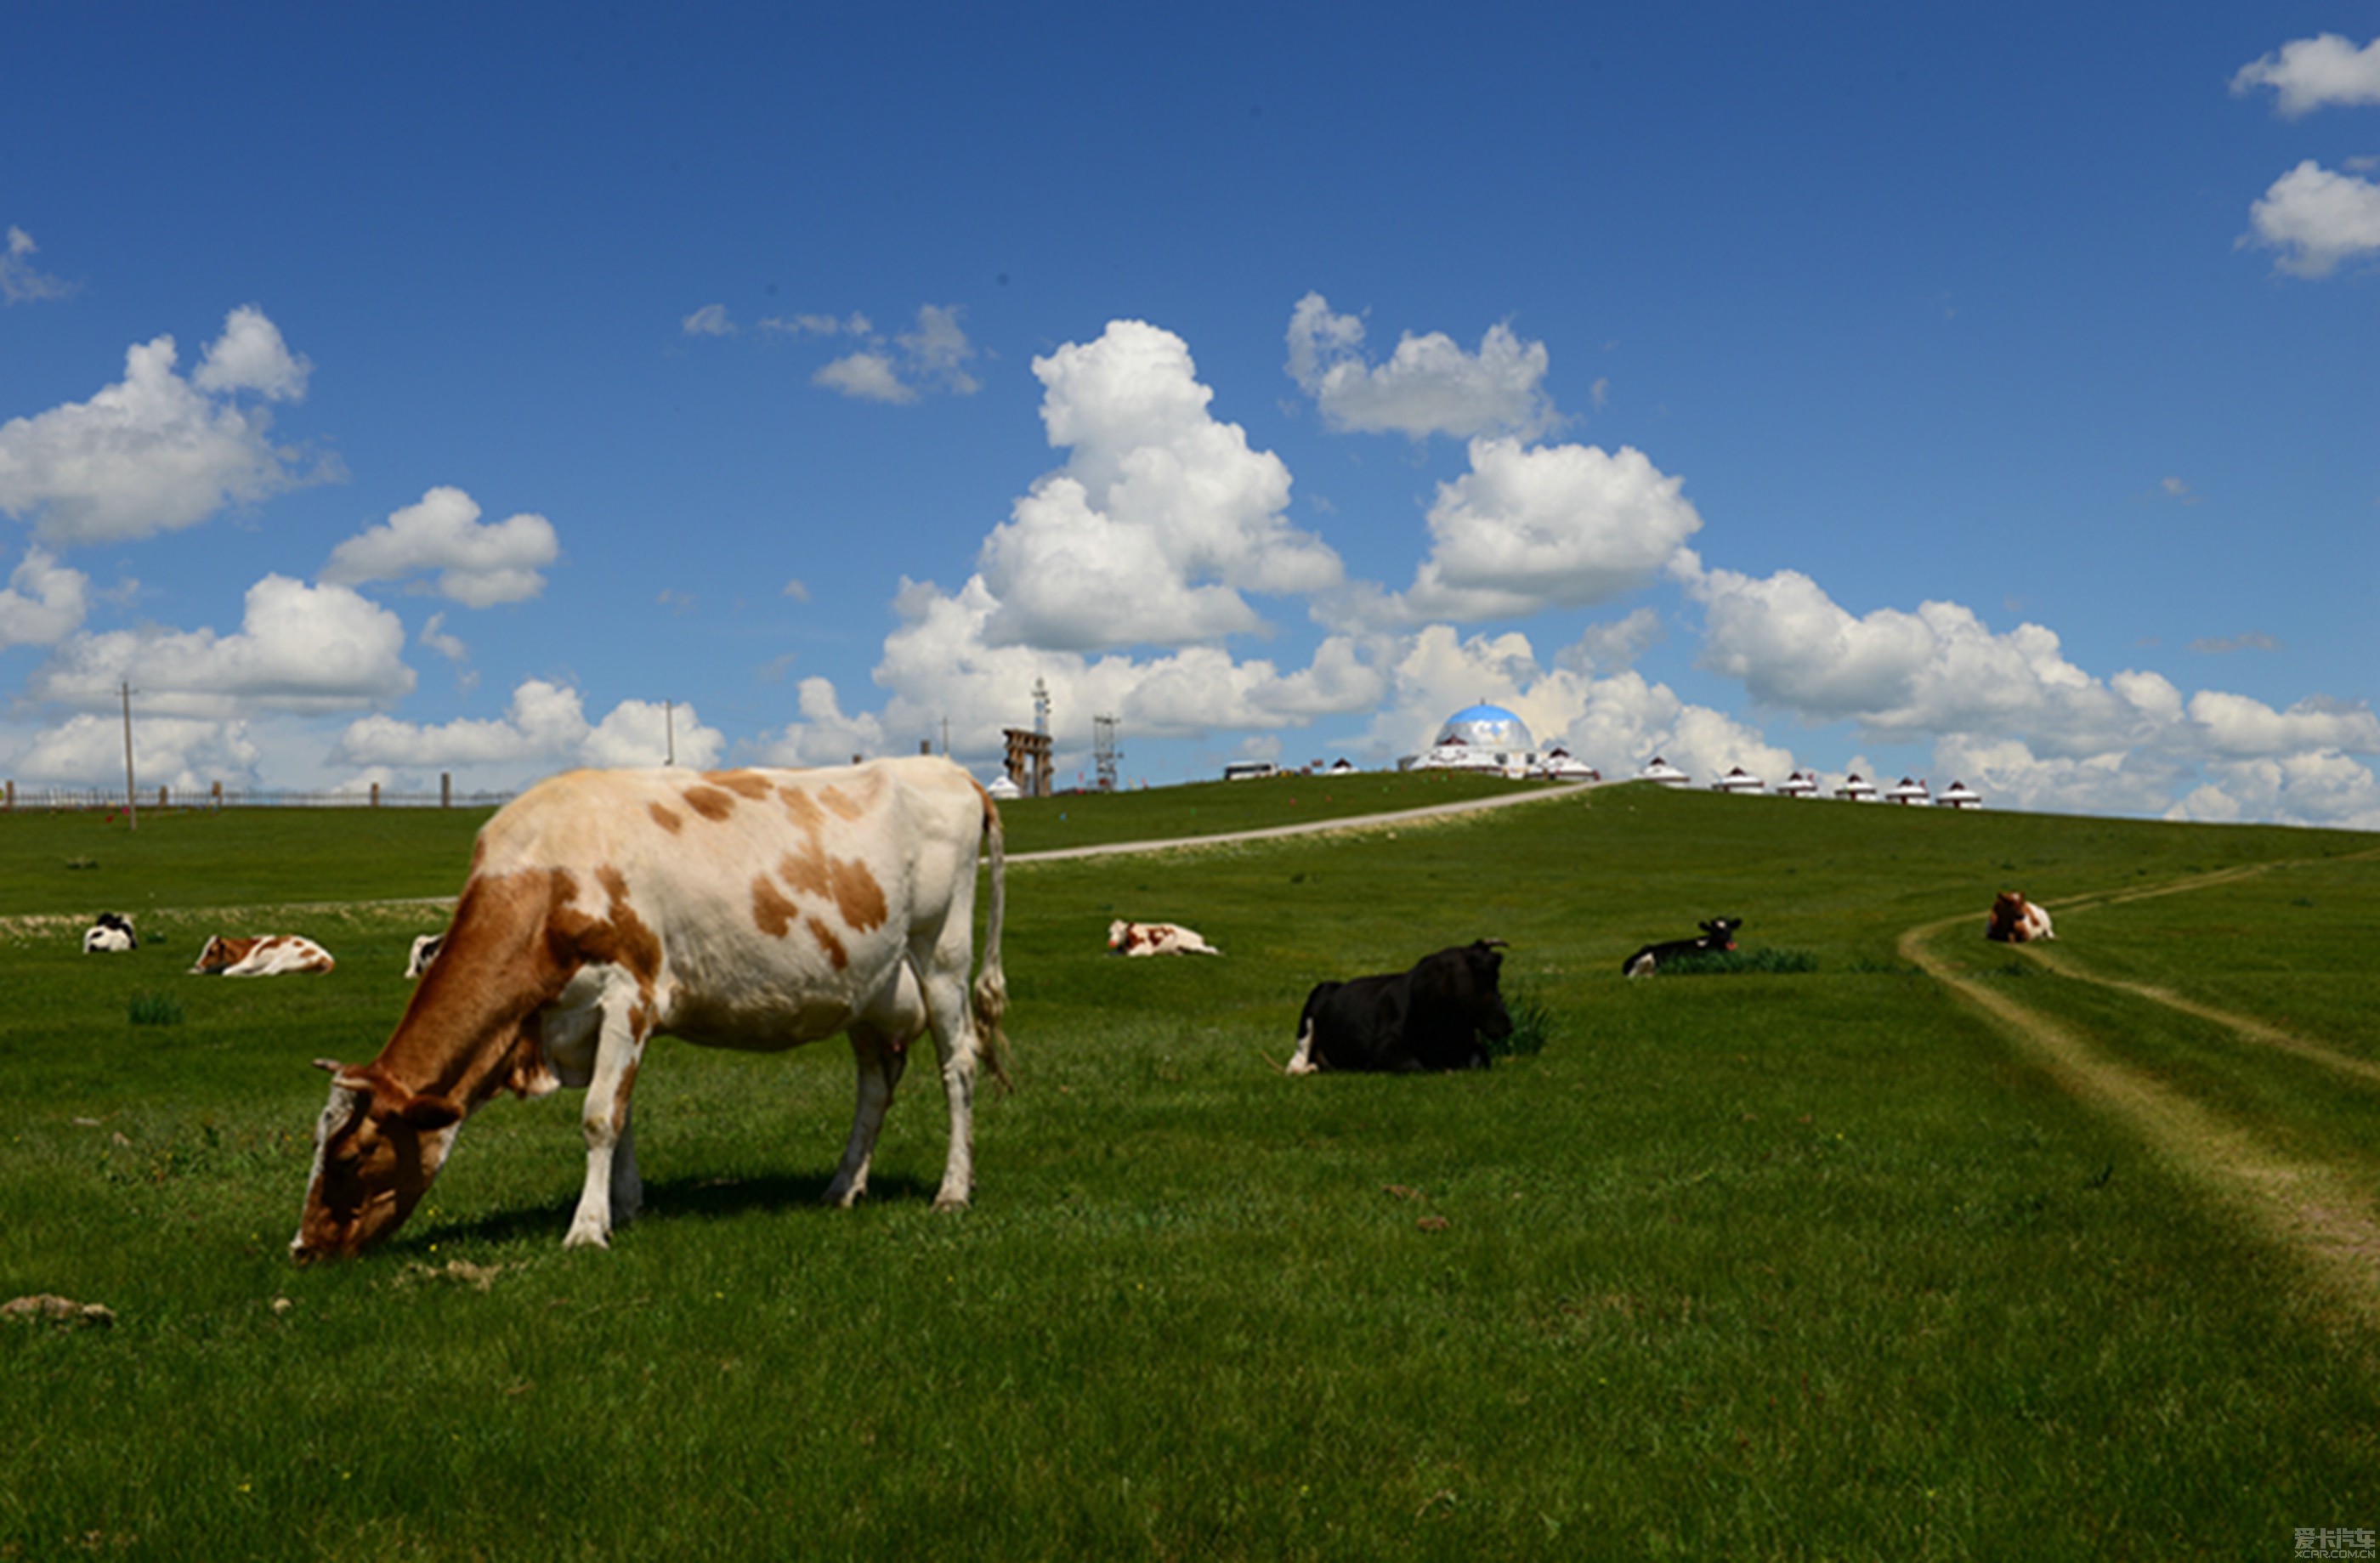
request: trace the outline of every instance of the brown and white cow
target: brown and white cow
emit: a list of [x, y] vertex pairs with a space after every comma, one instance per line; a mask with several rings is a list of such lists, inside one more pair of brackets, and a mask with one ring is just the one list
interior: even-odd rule
[[270, 935], [241, 938], [212, 937], [206, 942], [189, 974], [239, 976], [331, 972], [336, 963], [325, 950], [310, 939], [294, 935]]
[[2055, 939], [2051, 919], [2046, 909], [2030, 902], [2019, 892], [2004, 891], [1998, 894], [1987, 919], [1985, 937], [1993, 941], [2022, 943]]
[[[482, 828], [451, 926], [389, 1042], [369, 1064], [320, 1063], [334, 1073], [293, 1254], [301, 1260], [351, 1254], [386, 1237], [407, 1218], [440, 1169], [464, 1117], [502, 1090], [537, 1097], [564, 1084], [585, 1088], [586, 1181], [565, 1244], [601, 1245], [641, 1204], [631, 1131], [631, 1093], [648, 1038], [663, 1033], [700, 1045], [771, 1052], [845, 1032], [858, 1062], [856, 1121], [826, 1199], [846, 1206], [864, 1192], [874, 1143], [913, 1040], [932, 1031], [950, 1117], [949, 1151], [936, 1205], [962, 1206], [973, 1192], [972, 1108], [979, 1057], [1003, 1080], [1002, 836], [995, 806], [965, 770], [944, 759], [920, 756], [827, 770], [579, 770], [545, 781], [506, 806]], [[990, 885], [984, 961], [970, 992], [978, 861], [989, 837]]]
[[1221, 952], [1193, 929], [1168, 923], [1143, 923], [1117, 920], [1111, 923], [1107, 944], [1111, 952], [1133, 957], [1176, 953], [1202, 953], [1220, 956]]

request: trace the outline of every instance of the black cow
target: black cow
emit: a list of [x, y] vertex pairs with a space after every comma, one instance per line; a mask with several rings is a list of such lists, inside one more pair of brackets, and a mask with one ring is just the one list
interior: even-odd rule
[[1482, 940], [1427, 955], [1408, 972], [1320, 983], [1309, 994], [1301, 1015], [1296, 1052], [1287, 1067], [1292, 1075], [1330, 1070], [1404, 1072], [1488, 1068], [1491, 1060], [1478, 1036], [1500, 1040], [1511, 1035], [1514, 1026], [1498, 990], [1503, 940]]
[[1697, 925], [1705, 931], [1700, 937], [1645, 945], [1623, 962], [1622, 974], [1631, 977], [1654, 974], [1661, 964], [1683, 956], [1735, 950], [1734, 934], [1743, 925], [1741, 918], [1719, 917]]
[[127, 915], [111, 913], [100, 913], [83, 937], [82, 952], [126, 952], [136, 949], [138, 942], [131, 921]]

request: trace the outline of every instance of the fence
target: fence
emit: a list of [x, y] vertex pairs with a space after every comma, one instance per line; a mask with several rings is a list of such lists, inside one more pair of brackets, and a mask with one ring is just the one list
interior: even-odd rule
[[[512, 793], [455, 793], [449, 776], [442, 774], [437, 793], [398, 792], [372, 782], [367, 790], [316, 793], [279, 790], [227, 791], [219, 781], [204, 792], [162, 787], [137, 792], [132, 800], [144, 809], [213, 809], [267, 807], [495, 807], [510, 800]], [[128, 806], [124, 791], [94, 788], [19, 788], [14, 781], [0, 783], [0, 812], [120, 810]]]

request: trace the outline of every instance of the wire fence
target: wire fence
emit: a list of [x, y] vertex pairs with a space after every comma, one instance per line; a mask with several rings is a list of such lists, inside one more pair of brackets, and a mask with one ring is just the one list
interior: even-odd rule
[[515, 795], [507, 792], [456, 792], [444, 777], [435, 792], [397, 791], [374, 784], [363, 789], [320, 792], [225, 789], [220, 782], [204, 790], [170, 788], [142, 789], [133, 794], [129, 804], [123, 789], [19, 787], [13, 780], [0, 784], [0, 812], [125, 811], [133, 805], [140, 809], [319, 808], [382, 807], [431, 808], [480, 808], [499, 806]]

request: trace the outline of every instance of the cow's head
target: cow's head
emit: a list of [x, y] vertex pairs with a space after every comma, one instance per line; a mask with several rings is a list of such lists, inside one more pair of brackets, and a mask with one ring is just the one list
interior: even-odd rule
[[1108, 949], [1112, 953], [1123, 953], [1133, 926], [1125, 920], [1113, 920], [1108, 932]]
[[1987, 936], [2005, 941], [2012, 939], [2021, 926], [2028, 909], [2027, 902], [2022, 892], [2001, 891], [1996, 898], [1987, 924]]
[[408, 1218], [442, 1165], [463, 1113], [455, 1104], [442, 1097], [419, 1096], [375, 1072], [317, 1060], [334, 1077], [328, 1100], [316, 1128], [315, 1159], [298, 1232], [291, 1244], [293, 1257], [302, 1263], [320, 1258], [351, 1256], [386, 1238]]
[[1732, 951], [1735, 948], [1734, 934], [1742, 925], [1742, 919], [1721, 917], [1704, 922], [1698, 925], [1705, 934], [1709, 947]]
[[231, 942], [221, 936], [212, 936], [206, 942], [190, 970], [191, 975], [215, 975], [241, 959], [245, 950], [235, 950]]
[[[1454, 1009], [1481, 1035], [1491, 1040], [1501, 1040], [1511, 1035], [1515, 1027], [1498, 988], [1505, 940], [1482, 939], [1467, 946], [1451, 948], [1427, 958], [1423, 966], [1430, 971], [1426, 988], [1431, 998]], [[1487, 1056], [1481, 1048], [1477, 1061], [1484, 1065]]]

